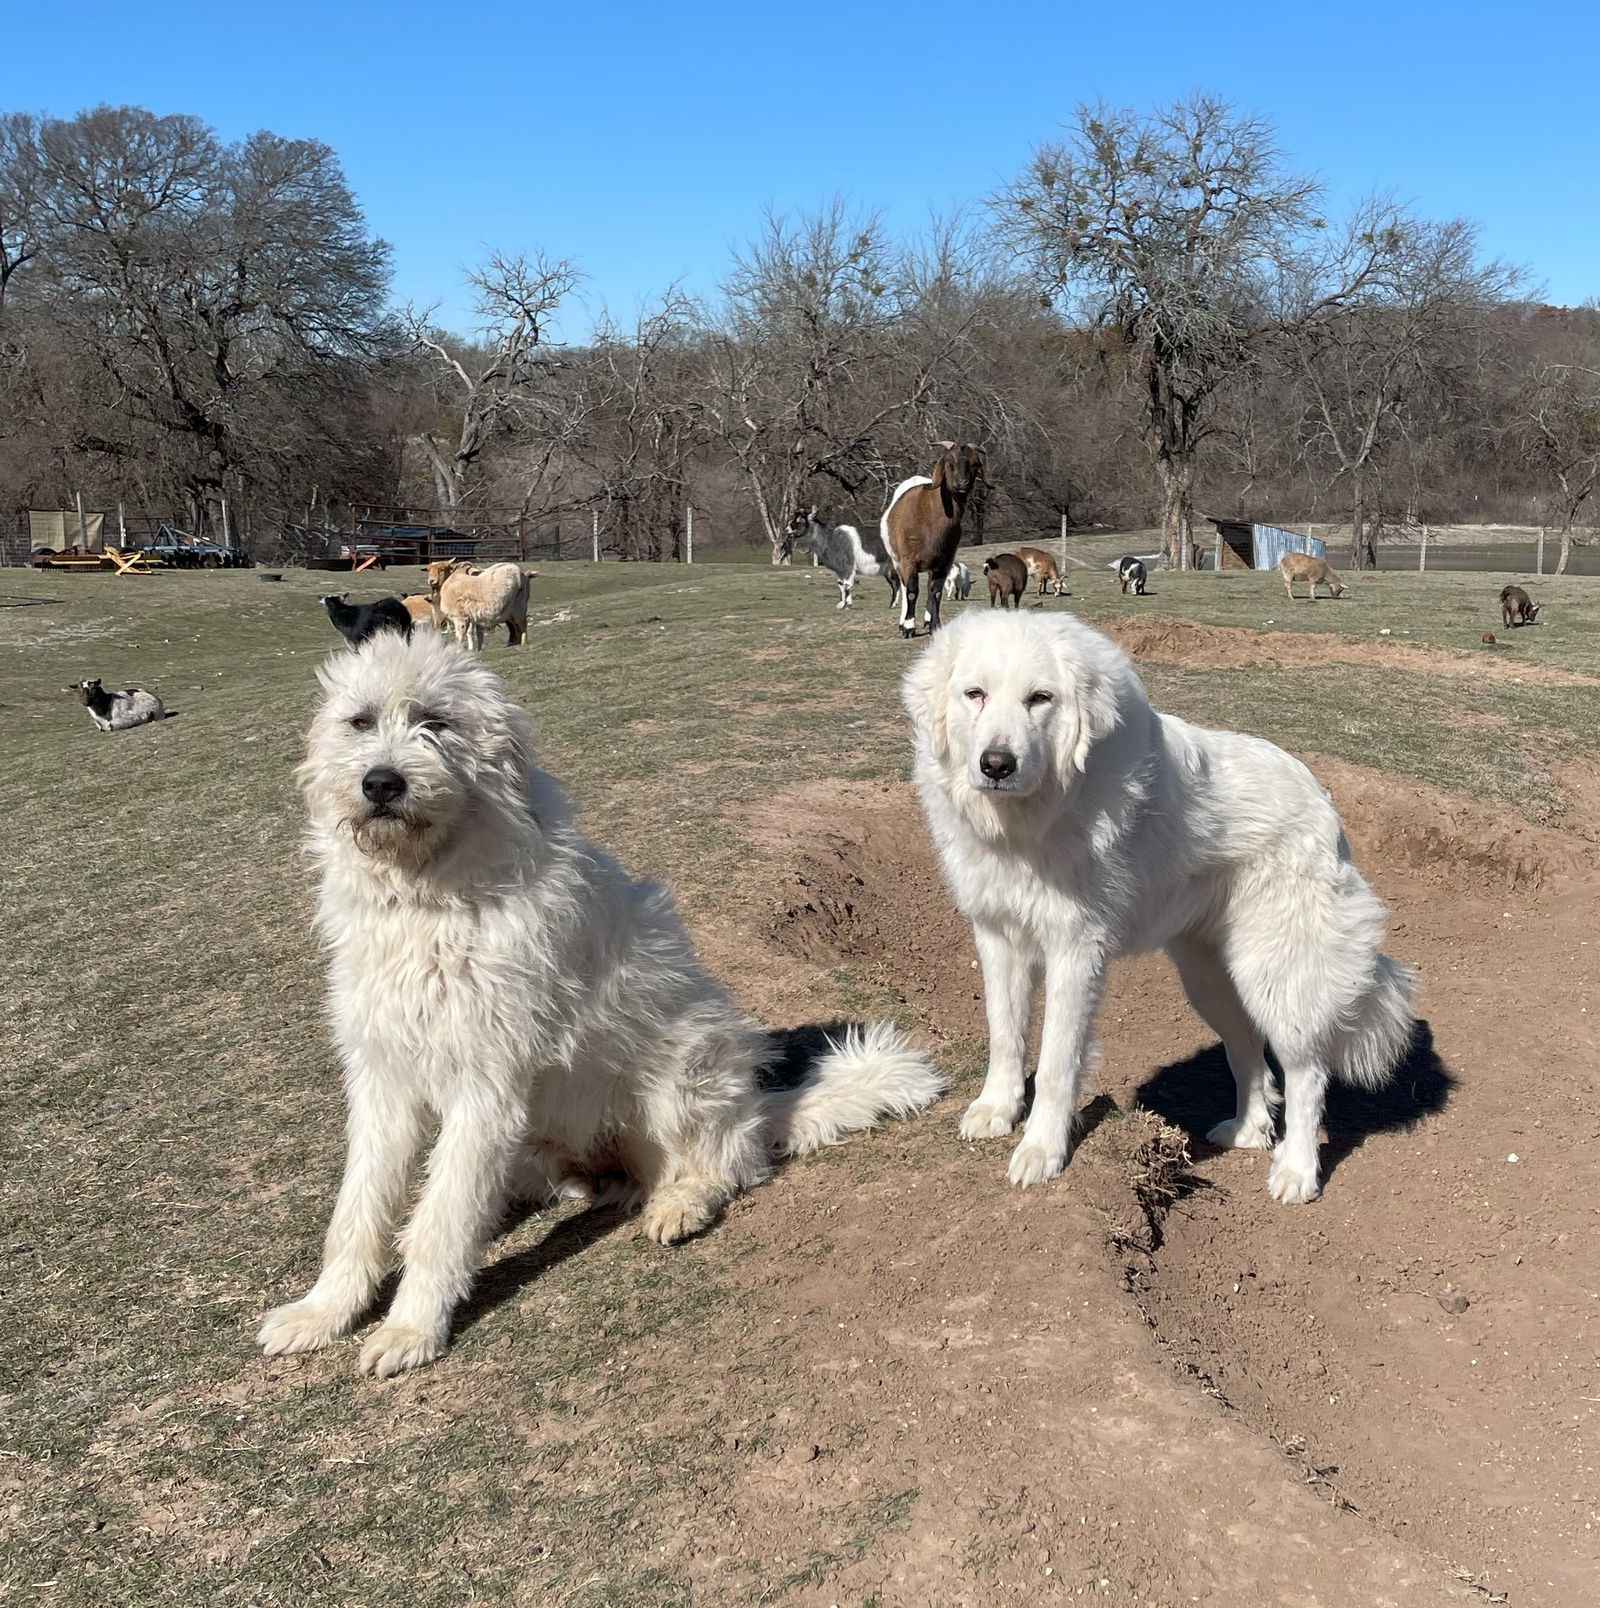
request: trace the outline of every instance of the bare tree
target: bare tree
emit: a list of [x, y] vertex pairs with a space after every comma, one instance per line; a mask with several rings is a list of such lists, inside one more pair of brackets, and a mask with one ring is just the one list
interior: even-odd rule
[[1317, 185], [1287, 171], [1268, 125], [1202, 94], [1144, 116], [1125, 110], [1081, 107], [1066, 143], [1044, 145], [994, 203], [1005, 240], [1027, 261], [1042, 289], [1121, 335], [1144, 383], [1144, 430], [1162, 483], [1163, 562], [1188, 563], [1198, 449], [1211, 429], [1211, 407], [1218, 388], [1250, 365], [1271, 273], [1312, 219]]
[[1556, 574], [1567, 573], [1574, 528], [1582, 510], [1600, 484], [1600, 360], [1592, 367], [1570, 362], [1535, 361], [1525, 376], [1510, 433], [1547, 489], [1544, 499], [1561, 538]]
[[25, 113], [0, 113], [0, 323], [3, 323], [7, 293], [13, 280], [40, 251], [44, 228], [39, 144], [36, 120]]
[[1479, 263], [1475, 227], [1461, 220], [1438, 223], [1420, 220], [1386, 202], [1374, 202], [1361, 208], [1334, 249], [1286, 263], [1280, 333], [1305, 399], [1308, 451], [1331, 459], [1347, 493], [1351, 531], [1350, 564], [1376, 565], [1370, 518], [1371, 471], [1385, 448], [1402, 432], [1407, 407], [1427, 388], [1451, 388], [1460, 366], [1472, 362], [1475, 339], [1489, 310], [1503, 301], [1515, 286], [1517, 275], [1501, 263]]
[[1, 159], [10, 196], [26, 185], [33, 222], [7, 249], [14, 266], [10, 302], [47, 424], [67, 455], [107, 466], [116, 485], [154, 482], [166, 497], [190, 497], [203, 510], [248, 478], [270, 484], [294, 476], [306, 434], [297, 421], [326, 415], [332, 396], [349, 394], [354, 366], [371, 347], [387, 282], [387, 246], [370, 238], [332, 152], [323, 145], [261, 133], [225, 146], [196, 118], [156, 116], [139, 108], [100, 107], [71, 119], [10, 120]]
[[472, 474], [495, 431], [515, 431], [522, 407], [532, 388], [561, 360], [544, 345], [549, 320], [581, 279], [571, 262], [536, 253], [533, 257], [496, 253], [466, 277], [475, 289], [476, 341], [456, 340], [432, 326], [433, 309], [404, 309], [402, 320], [412, 344], [432, 360], [449, 436], [443, 426], [423, 431], [419, 440], [434, 477], [438, 506], [453, 515], [468, 494]]
[[709, 433], [730, 454], [755, 502], [776, 563], [787, 558], [785, 529], [809, 482], [823, 476], [851, 495], [885, 477], [879, 434], [892, 422], [926, 404], [954, 337], [914, 350], [903, 339], [903, 274], [878, 219], [851, 220], [838, 200], [795, 225], [769, 214], [762, 236], [738, 257], [724, 291], [723, 312], [710, 333], [708, 371], [701, 404]]

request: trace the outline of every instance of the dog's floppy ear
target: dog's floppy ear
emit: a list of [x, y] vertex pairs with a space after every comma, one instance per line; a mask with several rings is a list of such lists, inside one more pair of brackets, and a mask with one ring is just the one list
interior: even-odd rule
[[1057, 643], [1056, 654], [1064, 681], [1071, 689], [1075, 718], [1070, 728], [1063, 722], [1059, 728], [1061, 751], [1059, 757], [1063, 772], [1081, 773], [1086, 769], [1088, 755], [1093, 746], [1111, 734], [1118, 724], [1120, 711], [1116, 685], [1113, 676], [1089, 655], [1074, 648], [1069, 637], [1063, 634]]
[[911, 718], [919, 745], [925, 742], [932, 757], [941, 762], [949, 756], [947, 705], [951, 653], [949, 632], [940, 632], [907, 670], [902, 681], [902, 701]]

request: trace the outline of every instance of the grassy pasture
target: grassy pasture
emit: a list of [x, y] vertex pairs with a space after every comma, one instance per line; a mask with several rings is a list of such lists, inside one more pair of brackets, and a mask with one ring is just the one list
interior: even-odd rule
[[[692, 1373], [664, 1381], [674, 1413], [649, 1423], [624, 1367], [662, 1335], [703, 1329], [712, 1344], [771, 1362], [773, 1340], [737, 1283], [740, 1237], [715, 1233], [667, 1257], [569, 1212], [523, 1223], [495, 1247], [496, 1269], [450, 1362], [387, 1388], [356, 1378], [353, 1347], [266, 1365], [250, 1344], [254, 1318], [310, 1279], [340, 1160], [342, 1105], [319, 1021], [319, 976], [292, 775], [321, 657], [339, 645], [314, 599], [332, 578], [291, 573], [272, 586], [249, 572], [118, 578], [6, 572], [0, 583], [0, 708], [9, 760], [0, 787], [11, 851], [0, 911], [9, 941], [1, 1208], [7, 1299], [0, 1307], [0, 1593], [13, 1602], [426, 1605], [505, 1595], [530, 1603], [661, 1605], [689, 1600], [671, 1545], [686, 1503], [708, 1504], [760, 1437], [739, 1443]], [[588, 829], [637, 868], [673, 880], [685, 911], [760, 924], [741, 904], [742, 808], [807, 779], [898, 777], [908, 757], [896, 679], [915, 649], [897, 640], [877, 581], [843, 617], [826, 573], [733, 564], [688, 568], [544, 564], [535, 585], [528, 647], [487, 654], [539, 721], [546, 760], [579, 798]], [[1567, 809], [1558, 760], [1600, 757], [1599, 686], [1541, 684], [1540, 666], [1600, 674], [1600, 581], [1543, 580], [1548, 625], [1510, 634], [1525, 682], [1359, 663], [1245, 670], [1143, 665], [1154, 698], [1172, 712], [1497, 800], [1535, 819]], [[1109, 573], [1074, 573], [1071, 607], [1094, 619], [1136, 613], [1260, 630], [1323, 631], [1470, 651], [1498, 622], [1499, 576], [1360, 576], [1344, 602], [1288, 605], [1276, 576], [1156, 576], [1150, 599], [1121, 599]], [[62, 687], [90, 675], [156, 689], [180, 718], [128, 734], [101, 735]], [[833, 1517], [819, 1557], [858, 1555], [905, 1508], [906, 1492], [883, 1489]], [[785, 1564], [751, 1570], [749, 1601], [782, 1597]], [[854, 1177], [874, 1155], [867, 1140], [819, 1161]], [[414, 586], [414, 571], [356, 580], [357, 598]], [[772, 1401], [788, 1387], [770, 1363]]]

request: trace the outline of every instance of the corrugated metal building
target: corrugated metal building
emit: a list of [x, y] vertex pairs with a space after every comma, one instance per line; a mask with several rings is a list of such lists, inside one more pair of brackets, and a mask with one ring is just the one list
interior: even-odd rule
[[1320, 558], [1326, 557], [1324, 540], [1267, 524], [1204, 515], [1216, 527], [1217, 537], [1211, 560], [1212, 567], [1272, 570], [1285, 553], [1297, 552]]

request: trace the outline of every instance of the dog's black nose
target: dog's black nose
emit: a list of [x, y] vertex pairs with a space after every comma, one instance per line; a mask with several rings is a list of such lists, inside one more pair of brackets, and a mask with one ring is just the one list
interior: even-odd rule
[[388, 804], [399, 798], [405, 793], [407, 785], [403, 776], [392, 768], [376, 767], [365, 773], [362, 782], [362, 791], [365, 797], [374, 804]]
[[983, 774], [992, 780], [999, 781], [1014, 774], [1017, 768], [1016, 756], [1008, 749], [996, 747], [987, 749], [980, 755], [979, 766]]

